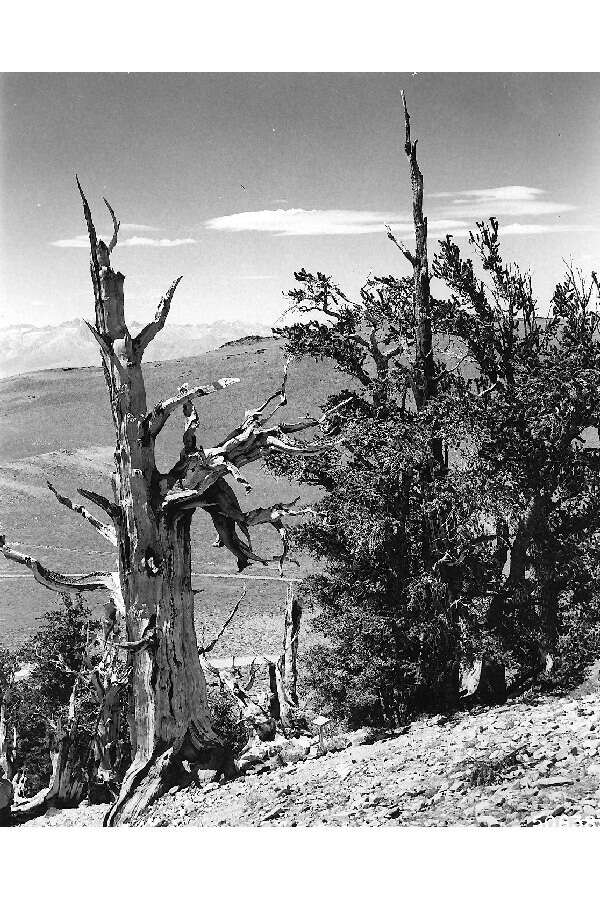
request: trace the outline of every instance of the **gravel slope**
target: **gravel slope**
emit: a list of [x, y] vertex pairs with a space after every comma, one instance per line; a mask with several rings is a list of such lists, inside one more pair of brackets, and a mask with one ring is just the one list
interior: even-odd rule
[[[364, 732], [355, 733], [356, 746], [223, 785], [211, 783], [178, 792], [164, 798], [150, 810], [146, 824], [166, 826], [281, 826], [400, 825], [423, 826], [463, 825], [492, 826], [537, 826], [594, 825], [600, 822], [600, 697], [596, 690], [585, 695], [526, 702], [516, 700], [502, 707], [460, 714], [449, 720], [437, 717], [417, 721], [403, 734], [369, 745], [358, 743], [367, 737]], [[105, 807], [86, 807], [51, 814], [28, 824], [62, 826], [100, 825]]]

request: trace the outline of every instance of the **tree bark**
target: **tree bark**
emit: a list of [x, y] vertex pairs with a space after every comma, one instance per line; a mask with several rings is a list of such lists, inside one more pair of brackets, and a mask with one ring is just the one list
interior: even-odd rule
[[50, 756], [52, 764], [52, 772], [49, 788], [44, 798], [45, 808], [55, 807], [62, 808], [68, 808], [77, 806], [85, 796], [88, 786], [87, 769], [87, 763], [89, 747], [88, 741], [81, 741], [77, 720], [69, 720], [65, 726], [59, 719], [54, 734], [51, 739], [50, 750]]
[[9, 735], [9, 730], [7, 722], [7, 714], [6, 707], [7, 699], [6, 692], [0, 693], [0, 764], [4, 770], [7, 778], [11, 781], [14, 773], [13, 762], [14, 764], [14, 746], [11, 746], [11, 741]]
[[284, 624], [283, 659], [283, 684], [287, 694], [294, 705], [298, 707], [298, 668], [297, 663], [301, 622], [303, 610], [302, 603], [293, 589], [291, 582], [288, 587]]

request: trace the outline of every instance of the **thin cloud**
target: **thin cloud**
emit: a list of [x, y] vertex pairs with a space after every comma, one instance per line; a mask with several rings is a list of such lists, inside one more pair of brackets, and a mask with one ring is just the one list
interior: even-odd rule
[[162, 247], [175, 247], [185, 245], [195, 244], [198, 242], [193, 238], [180, 238], [176, 239], [158, 238], [150, 238], [135, 236], [127, 239], [118, 245], [131, 247], [134, 246]]
[[505, 186], [454, 192], [441, 192], [429, 195], [431, 198], [449, 201], [443, 207], [443, 215], [458, 215], [469, 219], [473, 219], [492, 215], [500, 217], [505, 216], [528, 216], [555, 215], [573, 210], [577, 207], [570, 204], [558, 203], [547, 198], [547, 192], [539, 188], [520, 185]]
[[[372, 211], [341, 209], [311, 209], [293, 208], [286, 209], [263, 210], [240, 213], [214, 218], [205, 222], [206, 229], [230, 232], [255, 232], [270, 233], [278, 237], [299, 236], [347, 235], [356, 235], [384, 232], [387, 223], [398, 233], [411, 233], [414, 227], [409, 220], [395, 212]], [[463, 223], [453, 219], [430, 223], [435, 227], [441, 228], [459, 226]]]
[[500, 222], [500, 233], [506, 235], [529, 235], [553, 233], [574, 232], [580, 233], [587, 232], [594, 232], [598, 230], [596, 227], [590, 225], [566, 224], [550, 224], [546, 225], [541, 223], [514, 223], [504, 226]]
[[[158, 238], [153, 238], [135, 235], [123, 240], [119, 240], [118, 247], [150, 247], [169, 248], [192, 244], [198, 243], [194, 238], [180, 238], [176, 239]], [[85, 249], [89, 248], [89, 240], [87, 235], [81, 235], [71, 238], [61, 239], [51, 242], [51, 246], [62, 248], [74, 248]], [[110, 239], [104, 236], [103, 240], [106, 242]]]
[[[429, 216], [429, 233], [432, 238], [450, 233], [457, 237], [468, 236], [476, 221], [495, 216], [502, 222], [510, 222], [501, 229], [507, 235], [528, 235], [565, 231], [575, 232], [595, 230], [587, 226], [555, 222], [555, 218], [577, 207], [552, 200], [544, 189], [521, 185], [507, 185], [496, 187], [430, 194], [428, 198]], [[207, 229], [228, 232], [253, 232], [266, 233], [281, 237], [339, 235], [356, 235], [381, 233], [388, 224], [398, 236], [412, 235], [414, 227], [408, 215], [396, 212], [373, 210], [279, 208], [242, 212], [210, 219], [204, 223]], [[540, 217], [548, 217], [547, 224], [539, 224]], [[536, 218], [538, 222], [528, 223], [527, 218]]]

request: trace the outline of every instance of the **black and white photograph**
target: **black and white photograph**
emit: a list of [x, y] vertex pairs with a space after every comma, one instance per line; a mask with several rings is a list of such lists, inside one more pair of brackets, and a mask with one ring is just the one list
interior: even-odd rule
[[596, 72], [471, 71], [117, 71], [59, 71], [7, 71], [0, 75], [1, 156], [0, 503], [0, 825], [23, 847], [52, 827], [66, 853], [71, 834], [123, 827], [212, 834], [223, 846], [233, 835], [267, 828], [287, 834], [280, 852], [259, 832], [255, 877], [263, 878], [270, 852], [291, 854], [277, 879], [304, 879], [300, 832], [380, 835], [431, 834], [459, 832], [463, 858], [476, 832], [587, 834], [600, 820], [600, 77]]

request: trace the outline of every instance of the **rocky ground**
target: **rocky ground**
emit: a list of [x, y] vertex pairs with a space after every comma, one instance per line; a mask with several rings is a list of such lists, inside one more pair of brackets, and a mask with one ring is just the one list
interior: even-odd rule
[[[365, 729], [351, 736], [352, 745], [317, 757], [316, 746], [307, 760], [225, 784], [208, 783], [166, 796], [149, 811], [146, 825], [161, 826], [395, 826], [563, 826], [600, 824], [600, 694], [589, 684], [570, 696], [511, 701], [504, 706], [460, 713], [449, 719], [438, 717], [422, 719], [386, 739], [370, 743], [374, 736]], [[72, 811], [52, 812], [28, 825], [99, 826], [106, 807], [82, 807]]]

